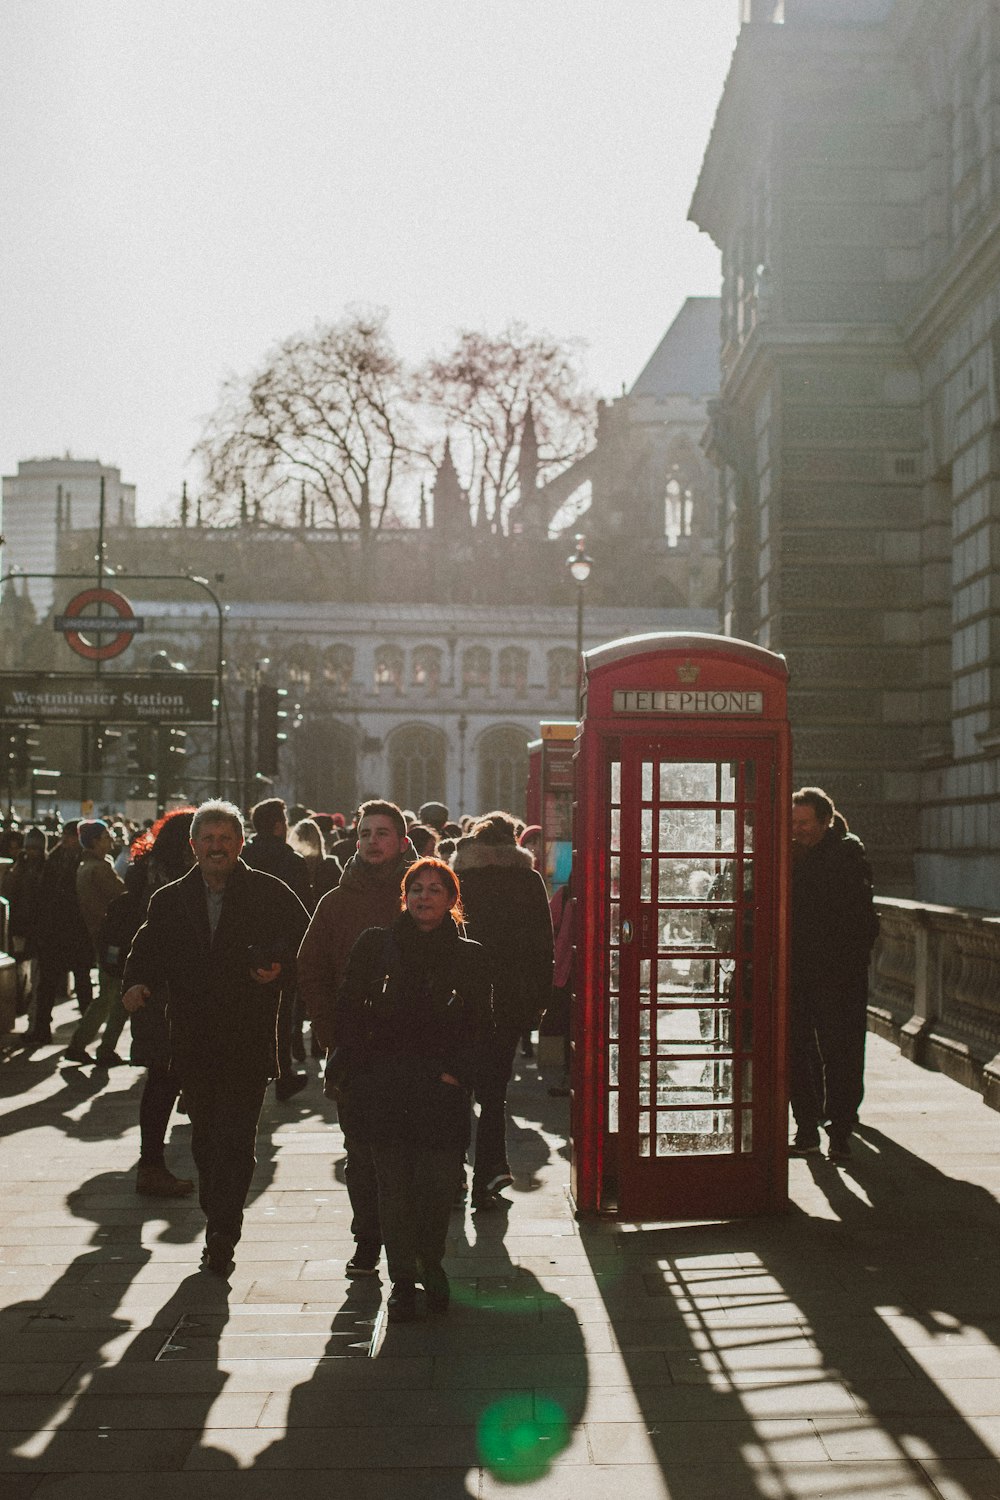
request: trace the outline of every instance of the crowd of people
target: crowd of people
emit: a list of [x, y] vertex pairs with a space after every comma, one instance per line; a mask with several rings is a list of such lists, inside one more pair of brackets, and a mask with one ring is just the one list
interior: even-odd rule
[[[348, 1277], [376, 1276], [384, 1253], [392, 1286], [387, 1315], [397, 1322], [415, 1318], [419, 1285], [429, 1314], [447, 1311], [450, 1290], [443, 1262], [450, 1210], [470, 1196], [473, 1211], [487, 1211], [513, 1180], [507, 1154], [507, 1094], [519, 1045], [526, 1051], [545, 1011], [567, 1039], [573, 982], [572, 897], [566, 886], [550, 897], [535, 862], [540, 831], [499, 810], [455, 823], [437, 801], [409, 813], [383, 798], [363, 802], [350, 823], [269, 797], [250, 810], [250, 838], [240, 808], [221, 800], [176, 809], [141, 830], [103, 819], [70, 820], [57, 831], [6, 829], [0, 853], [8, 858], [0, 888], [9, 905], [8, 945], [18, 961], [19, 1008], [28, 1026], [16, 1039], [28, 1053], [53, 1044], [53, 1006], [72, 984], [80, 1015], [65, 1043], [64, 1064], [98, 1070], [121, 1066], [120, 1038], [131, 1021], [130, 1063], [144, 1068], [136, 1192], [182, 1198], [196, 1187], [165, 1164], [166, 1137], [174, 1108], [185, 1109], [206, 1231], [203, 1264], [221, 1277], [231, 1271], [255, 1164], [256, 1126], [269, 1084], [283, 1103], [307, 1088], [305, 1024], [313, 1056], [325, 1059], [325, 1092], [337, 1102], [355, 1249], [345, 1268]], [[862, 1098], [868, 961], [879, 930], [865, 849], [822, 788], [806, 787], [793, 794], [789, 1077], [795, 1156], [817, 1154], [825, 1125], [832, 1160], [847, 1160]], [[550, 1093], [568, 1093], [568, 1076]]]
[[283, 1102], [307, 1088], [306, 1047], [325, 1060], [326, 1092], [337, 1101], [356, 1250], [345, 1268], [349, 1276], [376, 1276], [384, 1252], [392, 1287], [387, 1314], [394, 1322], [415, 1318], [420, 1285], [428, 1313], [446, 1312], [450, 1294], [443, 1261], [449, 1213], [469, 1192], [465, 1166], [472, 1156], [471, 1208], [486, 1212], [513, 1181], [507, 1155], [507, 1093], [519, 1042], [526, 1049], [553, 992], [553, 934], [548, 895], [533, 854], [540, 831], [501, 811], [452, 823], [446, 806], [430, 801], [413, 814], [379, 798], [362, 804], [351, 822], [269, 798], [250, 810], [249, 829], [239, 808], [221, 800], [172, 810], [148, 827], [133, 829], [115, 819], [70, 820], [58, 830], [6, 830], [2, 890], [10, 909], [8, 942], [18, 961], [19, 1007], [28, 1025], [15, 1039], [29, 1054], [53, 1044], [53, 1005], [72, 988], [80, 1014], [64, 1046], [63, 1065], [101, 1070], [125, 1065], [120, 1038], [131, 1021], [130, 1062], [147, 1070], [139, 1109], [140, 1151], [135, 1190], [149, 1196], [185, 1197], [197, 1184], [170, 1171], [164, 1156], [171, 1114], [185, 1109], [206, 1231], [203, 1264], [221, 1277], [231, 1271], [254, 1167], [257, 1124], [269, 1083]]

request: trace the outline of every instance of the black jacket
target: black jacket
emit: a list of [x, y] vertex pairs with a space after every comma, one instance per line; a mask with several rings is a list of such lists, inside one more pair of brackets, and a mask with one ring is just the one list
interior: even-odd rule
[[[269, 875], [250, 869], [240, 860], [227, 881], [217, 931], [211, 939], [204, 881], [197, 865], [179, 880], [153, 892], [145, 921], [134, 939], [123, 977], [123, 990], [139, 982], [153, 989], [159, 981], [166, 983], [171, 1062], [180, 1077], [217, 1072], [234, 1079], [261, 1081], [276, 1076], [276, 1020], [281, 991], [290, 993], [294, 984], [295, 956], [309, 920], [304, 907], [287, 885]], [[250, 945], [267, 949], [282, 961], [282, 976], [262, 986], [251, 975]]]
[[271, 834], [257, 834], [245, 844], [241, 858], [248, 867], [271, 875], [283, 881], [299, 898], [305, 905], [309, 906], [312, 884], [308, 867], [304, 858], [289, 846], [286, 840]]
[[810, 848], [794, 847], [792, 874], [792, 981], [795, 986], [812, 984], [817, 981], [851, 982], [863, 978], [878, 931], [878, 919], [874, 908], [872, 872], [861, 840], [833, 825], [818, 843]]
[[[351, 1131], [370, 1141], [404, 1140], [431, 1147], [465, 1147], [469, 1139], [470, 1091], [491, 1032], [490, 982], [485, 954], [478, 944], [462, 938], [450, 917], [431, 933], [423, 934], [405, 912], [388, 929], [372, 928], [362, 933], [351, 952], [334, 1017], [336, 1047], [346, 1049], [349, 1059], [347, 1092]], [[459, 1087], [441, 1081], [442, 1072], [457, 1078]]]
[[459, 843], [451, 863], [459, 879], [468, 935], [487, 950], [494, 992], [494, 1015], [498, 1027], [526, 1030], [534, 1027], [551, 998], [553, 963], [553, 933], [546, 888], [529, 852], [514, 845], [491, 845], [472, 837]]

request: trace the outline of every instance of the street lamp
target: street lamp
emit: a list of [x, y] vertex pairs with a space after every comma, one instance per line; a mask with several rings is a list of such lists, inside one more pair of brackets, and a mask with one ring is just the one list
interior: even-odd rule
[[592, 570], [593, 562], [585, 550], [585, 536], [579, 532], [575, 537], [575, 551], [566, 560], [566, 566], [577, 587], [576, 653], [579, 671], [579, 660], [583, 652], [583, 633], [584, 591]]

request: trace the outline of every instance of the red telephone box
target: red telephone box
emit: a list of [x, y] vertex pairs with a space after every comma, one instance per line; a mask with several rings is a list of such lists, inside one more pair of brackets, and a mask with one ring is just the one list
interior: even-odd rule
[[620, 640], [584, 654], [577, 764], [574, 875], [577, 921], [577, 991], [573, 1038], [572, 1183], [578, 1213], [609, 1213], [626, 1220], [729, 1217], [780, 1210], [787, 1204], [787, 1103], [785, 1075], [790, 768], [785, 659], [754, 645], [721, 636], [667, 633]]

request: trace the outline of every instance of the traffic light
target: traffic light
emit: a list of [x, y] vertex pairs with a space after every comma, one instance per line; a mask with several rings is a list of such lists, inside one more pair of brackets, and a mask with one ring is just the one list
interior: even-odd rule
[[257, 694], [257, 739], [256, 770], [259, 775], [271, 778], [277, 775], [279, 768], [279, 756], [280, 748], [287, 738], [287, 711], [284, 706], [288, 691], [261, 684]]
[[2, 766], [3, 780], [8, 787], [25, 784], [29, 777], [33, 758], [31, 752], [38, 748], [38, 740], [30, 737], [30, 727], [22, 724], [5, 728], [0, 735], [0, 762]]

